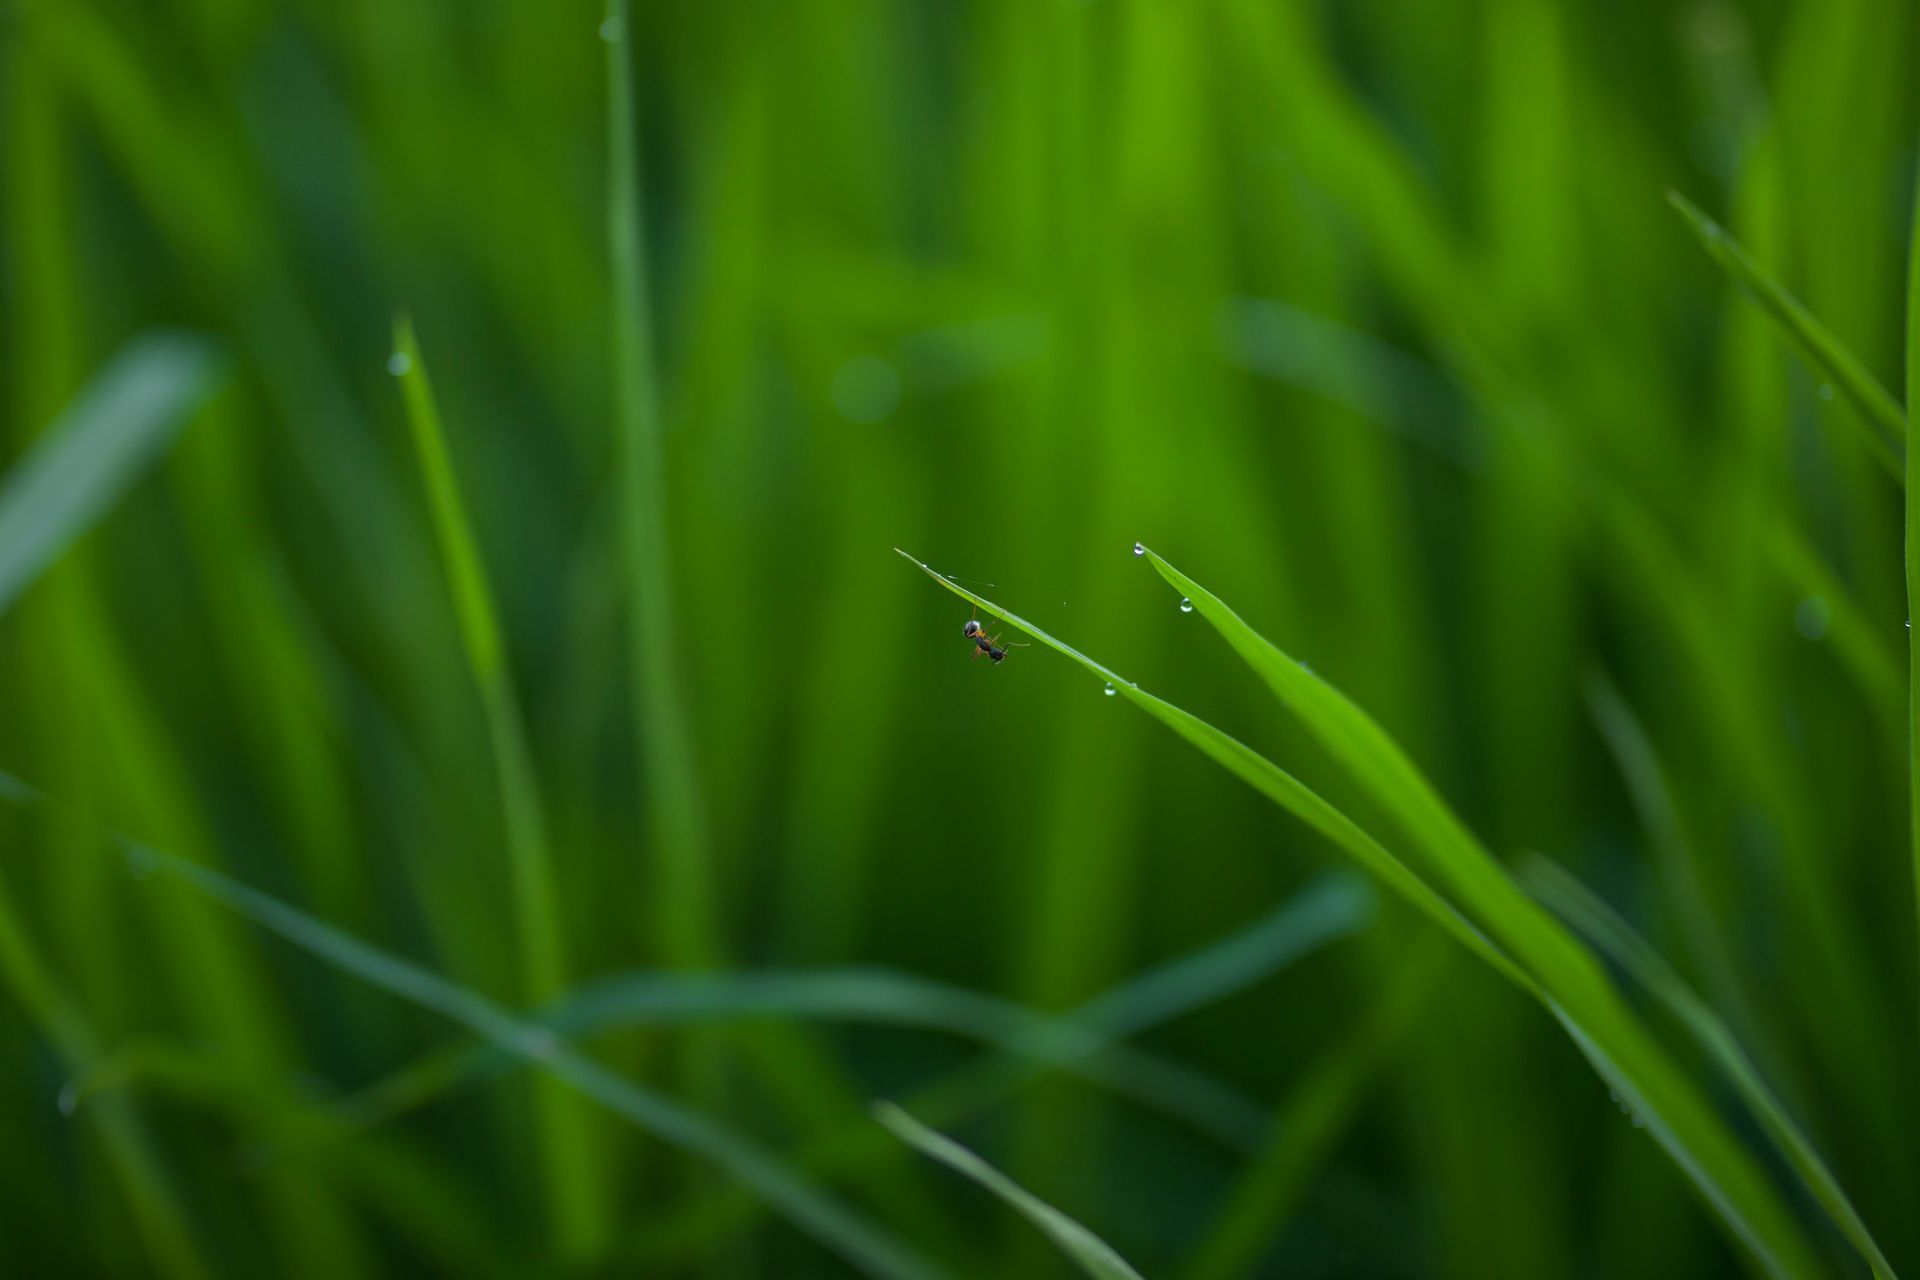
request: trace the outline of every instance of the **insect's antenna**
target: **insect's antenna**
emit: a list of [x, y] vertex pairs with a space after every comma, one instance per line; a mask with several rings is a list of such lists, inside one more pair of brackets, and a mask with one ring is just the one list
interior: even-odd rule
[[[993, 582], [973, 579], [951, 574], [942, 574], [948, 581], [977, 588], [990, 589], [1028, 595], [1051, 594], [1050, 588]], [[1063, 608], [1069, 603], [1063, 599], [1058, 602]]]

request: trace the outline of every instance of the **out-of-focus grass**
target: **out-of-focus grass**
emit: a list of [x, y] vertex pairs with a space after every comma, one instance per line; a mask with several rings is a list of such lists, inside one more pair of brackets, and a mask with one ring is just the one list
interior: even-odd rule
[[[228, 876], [530, 1021], [624, 989], [634, 1015], [594, 1024], [593, 1061], [711, 1118], [913, 1253], [966, 1274], [1058, 1270], [1046, 1240], [876, 1127], [867, 1101], [892, 1096], [1154, 1275], [1709, 1275], [1747, 1265], [1669, 1159], [1619, 1112], [1538, 1007], [1446, 939], [1520, 952], [1430, 864], [1433, 839], [1270, 699], [1127, 553], [1136, 538], [1205, 568], [1208, 587], [1367, 711], [1485, 852], [1536, 849], [1585, 884], [1713, 1010], [1895, 1268], [1920, 1266], [1920, 1107], [1905, 1079], [1920, 1045], [1908, 589], [1912, 512], [1872, 450], [1898, 445], [1914, 373], [1915, 10], [1899, 0], [1708, 0], [1655, 10], [1547, 0], [798, 6], [435, 4], [0, 2], [0, 487], [61, 447], [93, 381], [150, 332], [202, 334], [230, 371], [134, 471], [99, 438], [72, 457], [101, 487], [0, 547], [0, 765], [91, 818], [0, 812], [0, 1227], [11, 1263], [49, 1274], [802, 1273], [841, 1265], [709, 1162], [612, 1121], [588, 1139], [594, 1208], [544, 1175], [552, 1131], [494, 1050], [100, 856], [105, 825]], [[1314, 835], [1040, 647], [968, 663], [963, 604], [899, 572], [894, 545], [959, 576], [1032, 588], [992, 596], [1270, 761], [1473, 919], [1433, 926], [1393, 894], [1352, 934], [1293, 956], [1265, 933], [1325, 858]], [[470, 562], [484, 566], [505, 720], [479, 696], [387, 338], [403, 306], [426, 337]], [[1023, 1026], [1101, 1027], [1090, 1057], [1035, 1059], [941, 1021], [959, 992]], [[1818, 1268], [1857, 1270], [1846, 1233], [1763, 1151]], [[893, 973], [884, 1024], [826, 1016], [838, 976]], [[1723, 1080], [1684, 1025], [1656, 1013], [1642, 1030], [1679, 1075]], [[1717, 264], [1664, 200], [1680, 190], [1746, 257]], [[536, 806], [552, 902], [512, 887]], [[547, 915], [561, 977], [529, 987], [527, 916]], [[779, 1017], [735, 1017], [782, 976], [809, 975]], [[1762, 1143], [1723, 1084], [1700, 1121]], [[500, 725], [512, 721], [517, 799], [503, 809]], [[1457, 956], [1428, 990], [1400, 969], [1424, 953]]]
[[925, 1126], [891, 1103], [876, 1103], [875, 1118], [898, 1138], [983, 1186], [1033, 1223], [1086, 1274], [1097, 1280], [1140, 1280], [1139, 1274], [1094, 1233], [1031, 1194], [965, 1148]]

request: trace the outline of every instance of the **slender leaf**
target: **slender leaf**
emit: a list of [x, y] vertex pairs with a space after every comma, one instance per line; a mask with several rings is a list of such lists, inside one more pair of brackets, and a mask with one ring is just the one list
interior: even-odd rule
[[[1084, 1029], [1068, 1042], [1092, 1051], [1113, 1051], [1121, 1034], [1134, 1035], [1242, 991], [1272, 976], [1306, 953], [1298, 929], [1340, 903], [1340, 881], [1332, 881], [1323, 890], [1308, 890], [1244, 929], [1129, 979], [1060, 1015], [1063, 1022]], [[912, 1111], [944, 1125], [958, 1124], [1000, 1102], [1040, 1076], [1047, 1067], [1033, 1059], [986, 1055], [917, 1091], [909, 1101]], [[666, 1259], [696, 1256], [721, 1232], [761, 1206], [735, 1193], [700, 1200], [673, 1214], [644, 1240], [635, 1262], [654, 1266]], [[805, 1148], [795, 1159], [805, 1168], [822, 1176], [871, 1164], [881, 1133], [865, 1123]], [[1219, 1111], [1220, 1121], [1229, 1119], [1225, 1110], [1192, 1095], [1185, 1105]], [[1087, 1029], [1098, 1029], [1098, 1035], [1083, 1039]]]
[[1907, 435], [1906, 417], [1898, 402], [1850, 351], [1715, 221], [1679, 193], [1669, 191], [1668, 200], [1690, 226], [1713, 259], [1772, 317], [1789, 339], [1822, 376], [1840, 390], [1858, 410], [1862, 420], [1862, 439], [1874, 456], [1898, 478], [1902, 475], [1900, 453]]
[[0, 614], [4, 614], [21, 591], [109, 508], [171, 440], [176, 430], [211, 390], [222, 363], [209, 341], [183, 334], [155, 333], [131, 341], [88, 385], [0, 483]]
[[1530, 890], [1665, 1005], [1730, 1079], [1782, 1155], [1832, 1221], [1878, 1277], [1892, 1280], [1895, 1272], [1833, 1174], [1761, 1075], [1724, 1020], [1688, 986], [1663, 958], [1602, 900], [1567, 871], [1545, 858], [1535, 857], [1526, 862], [1523, 875]]
[[[767, 1202], [790, 1221], [866, 1274], [881, 1277], [928, 1277], [940, 1274], [890, 1236], [812, 1187], [752, 1142], [608, 1069], [572, 1048], [545, 1026], [411, 962], [380, 949], [222, 873], [154, 849], [126, 836], [114, 835], [132, 873], [141, 880], [166, 879], [231, 910], [343, 972], [415, 1006], [436, 1013], [668, 1143], [715, 1164]], [[10, 775], [0, 775], [0, 797], [41, 801], [40, 793]]]
[[1182, 1272], [1187, 1280], [1218, 1280], [1246, 1274], [1258, 1263], [1262, 1250], [1284, 1229], [1315, 1168], [1328, 1157], [1357, 1112], [1366, 1091], [1376, 1083], [1392, 1051], [1428, 1009], [1450, 958], [1436, 953], [1441, 940], [1429, 933], [1415, 943], [1386, 979], [1382, 993], [1344, 1036], [1317, 1053], [1275, 1108], [1261, 1147], [1224, 1198]]
[[1614, 1091], [1626, 1099], [1728, 1227], [1771, 1275], [1817, 1275], [1812, 1253], [1796, 1224], [1746, 1152], [1625, 1008], [1591, 955], [1528, 897], [1469, 834], [1385, 733], [1347, 699], [1255, 633], [1218, 599], [1142, 547], [1158, 572], [1208, 619], [1363, 787], [1399, 821], [1436, 876], [1473, 912], [1465, 915], [1352, 820], [1257, 753], [1187, 713], [1124, 682], [1093, 660], [918, 562], [912, 561], [942, 585], [1085, 666], [1218, 761], [1340, 845], [1506, 976], [1543, 1001]]
[[649, 274], [645, 243], [628, 0], [607, 0], [601, 34], [606, 38], [608, 153], [607, 227], [613, 291], [613, 365], [625, 583], [628, 592], [630, 693], [639, 738], [640, 792], [650, 797], [646, 812], [658, 889], [648, 905], [650, 926], [671, 959], [680, 964], [712, 965], [720, 951], [706, 812], [687, 718], [677, 650], [662, 439], [663, 429], [648, 291]]
[[[566, 963], [545, 822], [518, 700], [508, 671], [485, 569], [453, 469], [426, 365], [410, 318], [402, 314], [395, 322], [393, 370], [401, 385], [411, 433], [471, 673], [482, 702], [497, 773], [525, 995], [534, 1002], [553, 998], [564, 984]], [[536, 1090], [549, 1214], [563, 1249], [574, 1256], [591, 1255], [604, 1243], [610, 1226], [593, 1148], [592, 1130], [577, 1101], [558, 1092], [550, 1082], [541, 1082]]]
[[1593, 955], [1523, 892], [1503, 866], [1472, 836], [1392, 739], [1354, 703], [1250, 628], [1231, 608], [1151, 551], [1145, 552], [1157, 572], [1204, 616], [1346, 771], [1388, 813], [1464, 913], [1522, 965], [1536, 985], [1531, 988], [1566, 1029], [1610, 1087], [1625, 1099], [1729, 1228], [1773, 1275], [1819, 1274], [1811, 1250], [1793, 1217], [1747, 1152], [1617, 995]]
[[[1910, 867], [1916, 894], [1916, 914], [1920, 919], [1920, 631], [1915, 631], [1912, 620], [1920, 605], [1920, 495], [1920, 483], [1915, 483], [1920, 469], [1920, 450], [1908, 450], [1905, 513], [1905, 567], [1908, 622], [1908, 755]], [[1910, 409], [1920, 402], [1920, 199], [1916, 199], [1910, 240], [1906, 335], [1906, 392]]]
[[1415, 904], [1504, 975], [1529, 990], [1532, 981], [1430, 887], [1347, 816], [1276, 765], [1212, 725], [1151, 694], [1029, 622], [962, 587], [897, 547], [895, 551], [949, 590], [1068, 657], [1105, 681], [1108, 688], [1152, 715], [1231, 772], [1342, 847], [1364, 867]]
[[892, 1103], [875, 1103], [874, 1117], [901, 1140], [983, 1186], [1028, 1218], [1088, 1275], [1098, 1280], [1142, 1280], [1137, 1271], [1088, 1229], [1025, 1190], [969, 1150], [923, 1125]]

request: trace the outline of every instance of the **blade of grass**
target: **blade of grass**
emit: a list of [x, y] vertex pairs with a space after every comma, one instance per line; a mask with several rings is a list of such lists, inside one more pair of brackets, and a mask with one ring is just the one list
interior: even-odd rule
[[[864, 1021], [939, 1030], [980, 1040], [1014, 1056], [1081, 1075], [1142, 1103], [1178, 1116], [1232, 1148], [1243, 1149], [1258, 1109], [1229, 1087], [1155, 1054], [1128, 1048], [1117, 1041], [1227, 996], [1358, 929], [1372, 916], [1372, 895], [1364, 883], [1340, 873], [1322, 879], [1242, 930], [1154, 970], [1063, 1015], [1048, 1015], [1014, 1002], [900, 972], [869, 968], [700, 974], [650, 973], [610, 976], [583, 987], [537, 1015], [542, 1024], [576, 1040], [622, 1027], [750, 1016]], [[337, 1111], [357, 1129], [385, 1122], [508, 1060], [484, 1046], [433, 1053], [340, 1102]]]
[[[137, 1233], [157, 1273], [172, 1280], [199, 1280], [212, 1274], [150, 1137], [136, 1110], [123, 1099], [110, 1099], [97, 1109], [97, 1122], [111, 1167], [129, 1207]], [[50, 972], [13, 911], [8, 888], [0, 882], [0, 969], [21, 1005], [46, 1032], [55, 1049], [70, 1070], [78, 1070], [97, 1057], [97, 1037], [81, 1011]], [[12, 779], [0, 774], [0, 796], [17, 804], [30, 797]]]
[[[1912, 620], [1920, 604], [1920, 496], [1920, 486], [1915, 483], [1916, 470], [1920, 470], [1919, 450], [1909, 450], [1907, 460], [1907, 483], [1905, 507], [1905, 569], [1908, 613], [1909, 701], [1908, 746], [1909, 763], [1911, 866], [1917, 908], [1920, 912], [1920, 634], [1913, 629]], [[1910, 241], [1908, 295], [1906, 322], [1906, 389], [1909, 408], [1920, 402], [1920, 200], [1916, 200]]]
[[669, 960], [682, 965], [713, 965], [720, 952], [713, 870], [691, 735], [687, 726], [675, 636], [661, 418], [648, 297], [648, 281], [627, 0], [608, 0], [605, 12], [609, 182], [607, 212], [614, 309], [613, 351], [626, 581], [630, 614], [630, 691], [640, 740], [639, 758], [660, 888], [652, 899], [650, 930]]
[[[932, 1277], [940, 1274], [878, 1228], [816, 1190], [757, 1145], [582, 1055], [541, 1024], [409, 961], [382, 950], [224, 874], [157, 850], [123, 834], [110, 835], [137, 880], [170, 880], [201, 899], [218, 904], [362, 982], [452, 1022], [658, 1138], [719, 1167], [761, 1197], [794, 1225], [867, 1274], [880, 1277]], [[47, 798], [17, 778], [0, 772], [0, 798], [21, 805], [47, 805]]]
[[[1298, 896], [1247, 927], [1117, 985], [1061, 1015], [1068, 1023], [1102, 1029], [1101, 1039], [1087, 1048], [1112, 1049], [1122, 1035], [1137, 1035], [1159, 1024], [1229, 997], [1270, 978], [1306, 952], [1292, 931], [1279, 926], [1302, 915]], [[913, 1111], [943, 1125], [958, 1124], [1007, 1098], [1044, 1071], [1033, 1062], [988, 1054], [918, 1090], [909, 1102]], [[688, 1203], [662, 1218], [666, 1226], [650, 1228], [633, 1251], [635, 1265], [650, 1267], [699, 1255], [709, 1241], [760, 1206], [735, 1194]], [[808, 1147], [795, 1160], [819, 1177], [870, 1166], [886, 1136], [865, 1123]]]
[[1666, 961], [1602, 900], [1570, 873], [1544, 857], [1534, 856], [1523, 863], [1522, 878], [1529, 890], [1663, 1003], [1724, 1072], [1803, 1184], [1877, 1276], [1891, 1280], [1895, 1272], [1829, 1168], [1761, 1076], [1725, 1021], [1688, 986]]
[[[1112, 1036], [1096, 1024], [1048, 1015], [1020, 1004], [900, 972], [851, 968], [809, 971], [623, 974], [596, 981], [533, 1016], [558, 1034], [578, 1040], [619, 1030], [765, 1018], [888, 1025], [942, 1032], [982, 1042], [1013, 1056], [1073, 1073], [1175, 1117], [1235, 1150], [1244, 1147], [1250, 1121], [1257, 1126], [1261, 1108], [1234, 1089], [1158, 1054], [1111, 1045]], [[356, 1130], [387, 1122], [470, 1082], [518, 1064], [486, 1046], [464, 1046], [428, 1055], [341, 1102], [339, 1112]]]
[[[410, 317], [395, 320], [394, 363], [471, 675], [481, 699], [496, 766], [510, 872], [510, 891], [518, 933], [524, 998], [536, 1003], [552, 999], [564, 986], [566, 965], [546, 827], [518, 701], [509, 673], [485, 570], [454, 474], [430, 380]], [[562, 1251], [573, 1257], [590, 1257], [607, 1240], [609, 1224], [588, 1116], [576, 1101], [545, 1080], [536, 1085], [545, 1186], [551, 1224]]]
[[1451, 957], [1438, 954], [1439, 939], [1428, 933], [1395, 965], [1382, 995], [1346, 1036], [1319, 1053], [1274, 1109], [1260, 1150], [1222, 1199], [1203, 1238], [1193, 1250], [1182, 1273], [1186, 1280], [1222, 1280], [1251, 1273], [1263, 1251], [1284, 1229], [1313, 1169], [1322, 1162], [1350, 1123], [1367, 1089], [1376, 1081], [1388, 1055], [1427, 1008]]
[[210, 391], [222, 362], [207, 340], [163, 332], [134, 339], [98, 374], [0, 483], [0, 615], [6, 611], [20, 592], [124, 492], [170, 441], [174, 432]]
[[1899, 479], [1903, 474], [1900, 453], [1907, 435], [1906, 416], [1897, 401], [1840, 341], [1714, 220], [1678, 192], [1668, 191], [1668, 201], [1689, 225], [1710, 255], [1779, 325], [1791, 342], [1825, 379], [1841, 390], [1861, 415], [1862, 439], [1877, 460]]
[[875, 1119], [904, 1142], [985, 1187], [1030, 1220], [1058, 1246], [1060, 1250], [1094, 1280], [1141, 1280], [1139, 1273], [1091, 1231], [1022, 1188], [971, 1151], [921, 1124], [892, 1103], [879, 1102], [873, 1108]]
[[238, 1061], [215, 1042], [188, 1045], [175, 1040], [143, 1037], [121, 1042], [84, 1065], [61, 1089], [58, 1105], [63, 1114], [90, 1116], [131, 1105], [131, 1090], [153, 1091], [231, 1118], [249, 1140], [235, 1155], [250, 1177], [270, 1167], [278, 1153], [297, 1149], [324, 1170], [330, 1182], [423, 1251], [443, 1272], [496, 1278], [523, 1275], [531, 1263], [511, 1248], [470, 1187], [458, 1184], [455, 1170], [423, 1157], [397, 1139], [361, 1134], [355, 1142], [322, 1140], [346, 1136], [341, 1120], [313, 1095], [313, 1081], [283, 1071], [265, 1071]]
[[1782, 1275], [1818, 1275], [1810, 1247], [1774, 1189], [1718, 1116], [1620, 999], [1592, 954], [1522, 890], [1503, 866], [1472, 836], [1392, 739], [1360, 708], [1250, 628], [1233, 610], [1155, 553], [1145, 552], [1156, 571], [1202, 614], [1359, 785], [1397, 821], [1405, 838], [1423, 851], [1430, 870], [1461, 905], [1462, 910], [1522, 966], [1534, 982], [1530, 987], [1569, 1032], [1601, 1076], [1626, 1100], [1731, 1231], [1769, 1272]]
[[1771, 1275], [1817, 1275], [1809, 1245], [1749, 1156], [1627, 1011], [1590, 954], [1529, 898], [1465, 830], [1378, 726], [1333, 689], [1253, 632], [1220, 601], [1153, 555], [1154, 568], [1189, 599], [1296, 710], [1303, 721], [1390, 812], [1398, 814], [1444, 879], [1527, 964], [1523, 968], [1499, 945], [1350, 818], [1251, 749], [1185, 712], [1124, 682], [1102, 665], [899, 551], [939, 583], [1088, 668], [1233, 772], [1326, 835], [1390, 883], [1483, 959], [1544, 1003], [1610, 1086], [1632, 1106], [1726, 1225]]
[[896, 552], [952, 592], [1071, 659], [1106, 681], [1107, 687], [1146, 711], [1254, 788], [1313, 827], [1353, 856], [1360, 864], [1419, 907], [1509, 979], [1531, 991], [1533, 981], [1470, 923], [1400, 861], [1337, 808], [1249, 747], [1180, 708], [1142, 690], [1099, 663], [983, 597], [973, 594], [897, 547]]

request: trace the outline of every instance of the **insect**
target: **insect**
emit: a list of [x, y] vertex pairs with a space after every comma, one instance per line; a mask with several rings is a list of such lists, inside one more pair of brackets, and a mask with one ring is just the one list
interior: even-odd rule
[[[994, 664], [999, 664], [1008, 656], [1005, 648], [1001, 647], [999, 637], [987, 635], [985, 627], [978, 621], [977, 614], [963, 625], [963, 635], [974, 643], [976, 647], [971, 657], [977, 658], [982, 653], [986, 654]], [[1008, 642], [1010, 647], [1029, 647], [1028, 645], [1016, 642]]]

